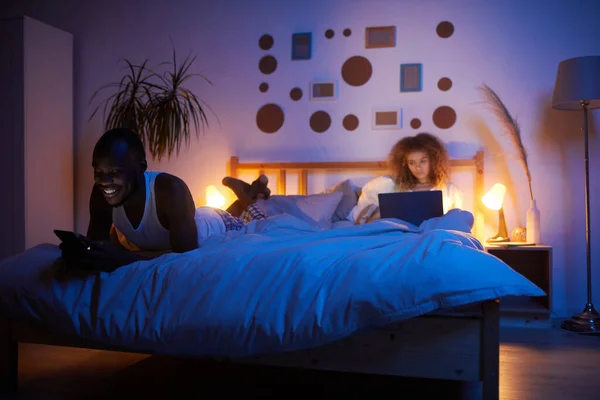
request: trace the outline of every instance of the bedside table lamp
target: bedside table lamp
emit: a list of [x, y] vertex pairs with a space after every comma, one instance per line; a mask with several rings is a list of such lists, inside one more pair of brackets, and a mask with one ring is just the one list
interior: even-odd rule
[[498, 211], [499, 220], [498, 227], [498, 233], [494, 237], [487, 239], [487, 243], [496, 243], [509, 241], [504, 213], [503, 210], [503, 202], [506, 191], [506, 188], [503, 184], [497, 183], [481, 198], [483, 203], [487, 208]]
[[206, 205], [210, 207], [217, 208], [221, 209], [225, 203], [225, 198], [218, 190], [214, 185], [210, 185], [205, 188], [206, 196]]
[[561, 324], [562, 329], [579, 333], [600, 334], [600, 317], [592, 302], [592, 287], [590, 237], [589, 170], [588, 143], [588, 109], [600, 108], [600, 56], [587, 56], [568, 59], [559, 63], [554, 89], [552, 105], [553, 109], [578, 111], [582, 113], [583, 121], [585, 180], [586, 241], [587, 281], [587, 302], [582, 312], [573, 316], [570, 320], [566, 320]]

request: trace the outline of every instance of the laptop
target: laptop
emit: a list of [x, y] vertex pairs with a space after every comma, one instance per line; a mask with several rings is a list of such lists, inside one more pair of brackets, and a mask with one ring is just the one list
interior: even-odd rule
[[418, 226], [424, 221], [428, 219], [443, 216], [443, 198], [441, 190], [430, 190], [425, 191], [382, 193], [378, 195], [379, 200], [380, 218], [396, 218]]

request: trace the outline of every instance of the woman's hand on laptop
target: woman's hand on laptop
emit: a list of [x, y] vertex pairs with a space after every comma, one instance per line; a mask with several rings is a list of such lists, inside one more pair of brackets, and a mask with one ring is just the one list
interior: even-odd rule
[[366, 206], [359, 214], [356, 220], [356, 224], [358, 225], [367, 223], [379, 218], [379, 208], [377, 204], [371, 203]]

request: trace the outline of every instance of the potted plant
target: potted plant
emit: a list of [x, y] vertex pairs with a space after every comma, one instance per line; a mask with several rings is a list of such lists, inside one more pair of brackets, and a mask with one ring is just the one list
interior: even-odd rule
[[90, 102], [103, 90], [113, 88], [114, 92], [97, 106], [90, 118], [91, 120], [104, 102], [104, 130], [126, 127], [136, 131], [140, 136], [147, 150], [158, 162], [166, 155], [169, 159], [174, 152], [179, 153], [182, 143], [189, 147], [192, 125], [198, 137], [201, 130], [208, 126], [208, 120], [205, 110], [210, 108], [192, 92], [184, 86], [192, 77], [199, 77], [212, 84], [204, 75], [188, 72], [196, 57], [187, 57], [179, 64], [174, 49], [172, 61], [161, 63], [158, 67], [170, 67], [161, 72], [147, 67], [148, 59], [139, 65], [133, 63], [127, 59], [123, 60], [126, 65], [126, 73], [119, 81], [104, 85], [94, 93]]

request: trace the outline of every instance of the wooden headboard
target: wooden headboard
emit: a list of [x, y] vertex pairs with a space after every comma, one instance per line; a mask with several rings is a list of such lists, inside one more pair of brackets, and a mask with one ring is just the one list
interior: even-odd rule
[[[237, 156], [232, 156], [229, 161], [228, 170], [228, 176], [238, 177], [243, 172], [274, 173], [277, 177], [275, 194], [286, 195], [287, 172], [294, 172], [298, 180], [297, 184], [298, 194], [308, 195], [308, 178], [311, 172], [333, 172], [337, 171], [348, 172], [378, 172], [382, 174], [389, 173], [387, 162], [383, 161], [313, 162], [268, 162], [264, 163], [258, 162], [241, 162]], [[473, 172], [473, 211], [475, 222], [473, 233], [478, 239], [482, 240], [483, 230], [483, 211], [481, 201], [484, 189], [484, 156], [483, 151], [478, 151], [472, 158], [460, 159], [454, 159], [450, 160], [452, 172], [458, 169], [465, 169]]]

